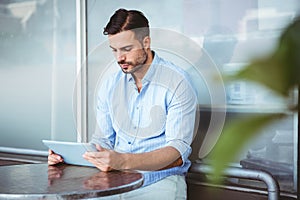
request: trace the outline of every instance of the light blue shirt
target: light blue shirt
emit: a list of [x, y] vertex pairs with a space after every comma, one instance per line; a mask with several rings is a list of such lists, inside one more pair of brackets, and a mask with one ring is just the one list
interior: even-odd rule
[[144, 186], [160, 180], [170, 175], [184, 175], [190, 166], [190, 162], [188, 158], [191, 152], [191, 144], [193, 137], [195, 117], [196, 113], [197, 97], [190, 83], [186, 73], [180, 68], [154, 54], [154, 58], [150, 67], [142, 80], [142, 90], [138, 92], [135, 82], [131, 74], [125, 74], [121, 70], [110, 77], [100, 86], [97, 98], [97, 123], [99, 130], [94, 134], [91, 142], [99, 144], [106, 148], [113, 149], [118, 152], [135, 153], [149, 152], [167, 146], [172, 146], [180, 152], [183, 162], [181, 166], [159, 171], [145, 173], [145, 179]]

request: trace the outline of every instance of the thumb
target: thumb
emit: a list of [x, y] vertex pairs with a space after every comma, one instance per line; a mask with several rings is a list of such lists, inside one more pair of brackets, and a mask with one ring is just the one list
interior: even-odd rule
[[54, 154], [54, 152], [50, 149], [48, 149], [48, 155]]
[[96, 144], [96, 149], [99, 151], [104, 151], [106, 149], [102, 147], [98, 144]]

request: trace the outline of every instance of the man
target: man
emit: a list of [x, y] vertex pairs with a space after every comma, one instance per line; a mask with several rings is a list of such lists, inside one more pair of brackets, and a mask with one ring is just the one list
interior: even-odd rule
[[[97, 105], [97, 123], [100, 131], [94, 134], [91, 143], [96, 144], [98, 152], [87, 152], [82, 156], [102, 171], [130, 169], [145, 171], [145, 178], [144, 187], [124, 194], [122, 198], [153, 199], [186, 199], [186, 185], [184, 176], [190, 166], [189, 156], [191, 152], [190, 146], [193, 136], [197, 99], [194, 91], [188, 81], [187, 75], [178, 67], [171, 63], [160, 58], [150, 47], [149, 25], [146, 17], [140, 11], [120, 9], [113, 14], [103, 33], [108, 36], [109, 44], [121, 70], [109, 78], [100, 86]], [[48, 162], [51, 165], [64, 161], [61, 157], [50, 150]]]

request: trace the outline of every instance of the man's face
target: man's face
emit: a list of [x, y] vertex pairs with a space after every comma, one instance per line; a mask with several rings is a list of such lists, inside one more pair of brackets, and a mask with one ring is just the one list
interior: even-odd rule
[[130, 31], [124, 31], [114, 35], [109, 35], [108, 37], [110, 46], [117, 61], [121, 68], [124, 73], [133, 73], [139, 70], [144, 65], [147, 60], [147, 54], [143, 44], [142, 44], [135, 38], [135, 34], [134, 32], [129, 30]]

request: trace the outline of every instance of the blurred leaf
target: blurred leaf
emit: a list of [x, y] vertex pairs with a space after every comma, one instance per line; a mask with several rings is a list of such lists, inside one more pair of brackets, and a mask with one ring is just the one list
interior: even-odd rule
[[299, 85], [300, 81], [300, 18], [298, 18], [285, 29], [282, 34], [279, 41], [278, 45], [271, 55], [261, 59], [254, 60], [242, 70], [230, 79], [244, 79], [257, 82], [268, 87], [274, 91], [284, 96], [288, 96], [290, 89], [295, 87], [295, 85]]
[[218, 181], [223, 171], [227, 167], [229, 163], [234, 161], [234, 160], [239, 154], [246, 144], [251, 141], [255, 137], [260, 132], [258, 131], [271, 122], [282, 117], [284, 114], [266, 114], [264, 115], [258, 115], [246, 118], [238, 119], [228, 124], [225, 127], [220, 137], [213, 150], [208, 157], [208, 159], [214, 170], [214, 180]]
[[[284, 96], [288, 96], [293, 88], [300, 85], [300, 18], [296, 18], [283, 32], [278, 42], [278, 46], [274, 49], [273, 53], [266, 57], [254, 60], [243, 69], [236, 74], [229, 77], [225, 77], [225, 80], [229, 81], [240, 80], [240, 79], [257, 82], [269, 88], [279, 94]], [[217, 143], [212, 151], [209, 155], [208, 158], [215, 172], [213, 177], [215, 181], [219, 181], [221, 177], [222, 172], [227, 168], [229, 163], [233, 162], [243, 149], [247, 143], [248, 143], [259, 134], [261, 129], [275, 120], [284, 116], [284, 114], [276, 114], [272, 113], [272, 114], [259, 115], [241, 119], [238, 119], [227, 124], [222, 133]], [[300, 109], [298, 104], [298, 111]]]

